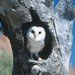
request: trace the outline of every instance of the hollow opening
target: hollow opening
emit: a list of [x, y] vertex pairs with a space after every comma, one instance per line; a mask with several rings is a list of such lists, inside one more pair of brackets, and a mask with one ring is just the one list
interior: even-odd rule
[[[24, 37], [24, 41], [25, 51], [29, 51], [30, 55], [32, 53], [30, 51], [27, 47], [28, 42], [27, 44], [28, 39], [27, 36], [28, 30], [32, 27], [37, 26], [35, 27], [40, 27], [44, 28], [45, 32], [46, 32], [46, 36], [44, 42], [45, 44], [42, 50], [38, 52], [39, 57], [41, 57], [43, 59], [47, 59], [52, 52], [53, 46], [53, 36], [51, 32], [50, 31], [48, 24], [46, 22], [42, 22], [39, 18], [36, 12], [37, 11], [30, 10], [30, 13], [32, 17], [32, 22], [27, 22], [23, 24], [21, 30], [22, 28], [22, 32]], [[35, 59], [36, 59], [36, 56], [32, 57]], [[36, 31], [37, 31], [37, 30], [36, 29]], [[42, 36], [42, 38], [43, 38], [43, 37]], [[32, 42], [32, 44], [33, 44], [33, 43]], [[37, 49], [38, 49], [38, 48], [37, 47]]]
[[[40, 26], [41, 28], [41, 26], [45, 29], [46, 35], [44, 42], [45, 42], [44, 49], [43, 47], [42, 51], [39, 52], [39, 57], [41, 57], [43, 59], [47, 59], [52, 52], [53, 44], [53, 36], [48, 27], [46, 27], [48, 26], [43, 23], [44, 24], [39, 23], [41, 24], [36, 24], [36, 25], [31, 23], [27, 23], [27, 25], [25, 24], [23, 24], [22, 29], [23, 34], [24, 38], [24, 43], [25, 47], [27, 47], [27, 33], [28, 29], [32, 27], [33, 26]], [[24, 48], [26, 49], [28, 48]], [[28, 28], [28, 26], [29, 26], [29, 27]]]

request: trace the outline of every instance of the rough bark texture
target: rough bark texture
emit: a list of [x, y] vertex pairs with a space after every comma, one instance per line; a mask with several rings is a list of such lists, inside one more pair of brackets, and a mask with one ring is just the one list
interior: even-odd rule
[[[69, 67], [69, 61], [71, 53], [72, 38], [72, 28], [73, 22], [75, 15], [75, 11], [71, 4], [71, 1], [69, 0], [60, 0], [57, 6], [54, 9], [54, 1], [52, 0], [0, 0], [0, 18], [3, 22], [4, 21], [3, 27], [3, 31], [5, 35], [9, 37], [12, 46], [13, 54], [13, 70], [12, 75], [68, 75]], [[24, 36], [23, 36], [21, 28], [23, 24], [27, 22], [31, 22], [32, 20], [32, 18], [29, 10], [31, 7], [36, 11], [41, 21], [46, 22], [48, 23], [50, 31], [53, 35], [54, 38], [52, 39], [54, 40], [52, 44], [53, 44], [53, 47], [52, 52], [46, 60], [45, 60], [40, 64], [39, 65], [32, 62], [29, 62], [29, 56], [28, 52], [25, 51], [24, 44]]]

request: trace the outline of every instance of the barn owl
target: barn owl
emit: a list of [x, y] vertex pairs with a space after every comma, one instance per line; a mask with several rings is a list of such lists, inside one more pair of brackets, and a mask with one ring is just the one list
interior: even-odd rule
[[27, 34], [27, 48], [29, 51], [31, 55], [31, 58], [33, 58], [33, 53], [38, 59], [39, 57], [38, 53], [43, 50], [43, 49], [45, 45], [45, 41], [46, 33], [43, 27], [37, 26], [33, 26], [29, 28]]

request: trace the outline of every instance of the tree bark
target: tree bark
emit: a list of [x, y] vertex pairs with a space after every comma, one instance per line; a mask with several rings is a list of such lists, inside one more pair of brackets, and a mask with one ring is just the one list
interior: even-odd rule
[[[72, 27], [75, 15], [75, 11], [72, 5], [71, 0], [60, 0], [58, 4], [57, 4], [55, 8], [54, 7], [54, 1], [52, 0], [0, 0], [0, 19], [4, 22], [3, 27], [4, 36], [5, 35], [9, 37], [12, 47], [13, 55], [13, 68], [12, 75], [68, 75], [69, 67], [69, 62], [71, 53], [72, 39]], [[30, 12], [30, 8], [31, 8], [36, 11], [39, 17], [39, 18], [42, 22], [46, 22], [49, 27], [50, 31], [51, 32], [53, 37], [53, 41], [52, 43], [53, 45], [52, 52], [47, 59], [42, 62], [41, 64], [37, 65], [38, 62], [36, 61], [29, 62], [30, 56], [29, 58], [29, 53], [26, 51], [25, 50], [24, 43], [25, 45], [24, 37], [22, 33], [22, 29], [21, 29], [24, 23], [28, 22], [32, 22], [32, 17]], [[37, 63], [34, 63], [35, 62]]]

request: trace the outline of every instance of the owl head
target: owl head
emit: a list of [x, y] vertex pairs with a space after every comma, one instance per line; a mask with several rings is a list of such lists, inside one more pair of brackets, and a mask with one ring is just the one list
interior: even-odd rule
[[43, 27], [39, 26], [33, 26], [29, 28], [27, 33], [27, 37], [29, 40], [36, 41], [43, 41], [45, 38], [46, 37], [46, 33]]

